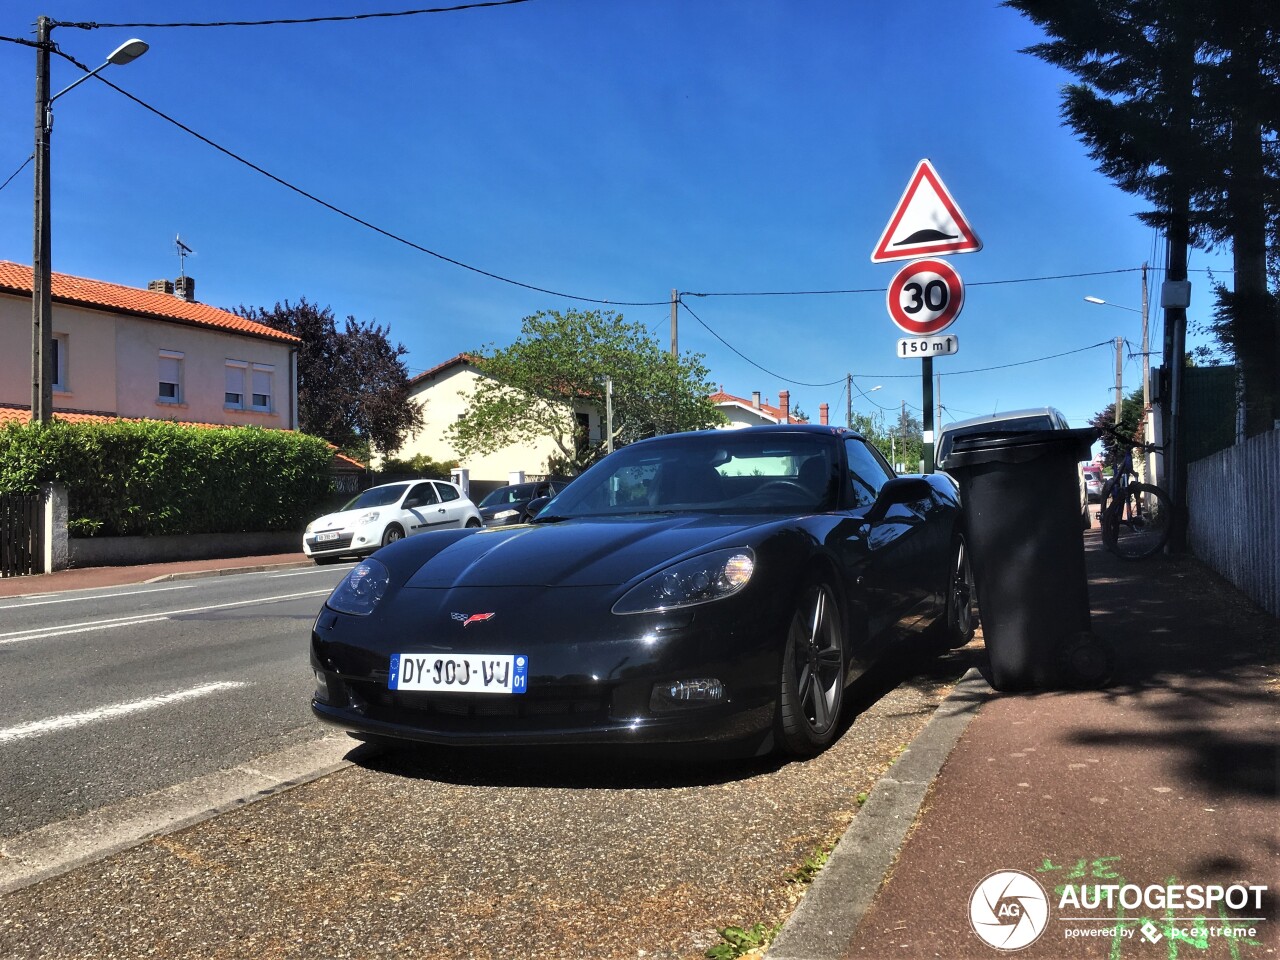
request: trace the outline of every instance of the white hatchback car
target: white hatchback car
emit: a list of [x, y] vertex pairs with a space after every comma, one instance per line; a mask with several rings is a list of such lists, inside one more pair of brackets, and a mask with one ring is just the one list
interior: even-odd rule
[[406, 537], [431, 530], [468, 527], [479, 528], [484, 524], [476, 506], [452, 483], [439, 480], [419, 480], [386, 484], [369, 488], [348, 502], [341, 510], [321, 517], [308, 525], [303, 538], [303, 552], [319, 564], [329, 562], [344, 556], [358, 556], [368, 554], [384, 545]]

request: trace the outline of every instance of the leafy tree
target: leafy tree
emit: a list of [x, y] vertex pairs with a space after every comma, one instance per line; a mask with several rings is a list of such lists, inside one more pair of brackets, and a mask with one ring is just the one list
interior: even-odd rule
[[[1151, 200], [1155, 208], [1140, 217], [1167, 232], [1173, 249], [1231, 243], [1235, 260], [1234, 292], [1218, 284], [1215, 332], [1241, 365], [1245, 386], [1246, 430], [1250, 435], [1269, 430], [1280, 415], [1280, 274], [1280, 154], [1277, 150], [1277, 129], [1280, 124], [1280, 5], [1270, 0], [1004, 0], [1045, 29], [1052, 39], [1026, 51], [1075, 74], [1081, 81], [1064, 87], [1062, 116], [1087, 145], [1100, 170], [1127, 191]], [[1170, 262], [1170, 273], [1185, 276], [1184, 258]]]
[[1122, 399], [1120, 423], [1116, 425], [1114, 401], [1091, 418], [1089, 424], [1100, 432], [1104, 462], [1114, 466], [1133, 445], [1116, 437], [1112, 431], [1118, 432], [1122, 437], [1134, 439], [1140, 443], [1139, 431], [1144, 409], [1142, 388], [1139, 387]]
[[407, 433], [423, 425], [420, 408], [409, 399], [409, 376], [402, 357], [408, 352], [403, 345], [390, 343], [388, 328], [348, 317], [340, 329], [330, 308], [317, 306], [302, 298], [296, 305], [279, 302], [271, 309], [240, 306], [234, 311], [237, 315], [299, 337], [298, 374], [299, 425], [303, 432], [323, 437], [349, 455], [367, 462], [374, 451], [386, 457], [400, 448]]
[[419, 453], [408, 459], [386, 459], [381, 463], [379, 472], [384, 475], [412, 475], [423, 478], [449, 480], [453, 469], [459, 467], [459, 461], [455, 460], [441, 462], [435, 461], [427, 455]]
[[588, 406], [599, 411], [603, 427], [606, 412], [605, 379], [612, 378], [613, 445], [617, 447], [656, 434], [711, 427], [723, 422], [723, 417], [708, 399], [714, 388], [699, 355], [670, 356], [642, 325], [628, 322], [614, 311], [546, 311], [524, 318], [520, 336], [509, 347], [472, 352], [483, 375], [470, 398], [470, 410], [450, 427], [450, 441], [463, 459], [492, 452], [534, 437], [553, 439], [557, 449], [547, 466], [550, 473], [572, 475], [602, 456], [606, 444], [590, 445], [574, 409]]
[[923, 457], [923, 425], [920, 419], [910, 412], [904, 404], [901, 408], [897, 422], [890, 431], [892, 451], [897, 463], [904, 464], [908, 473], [916, 472]]

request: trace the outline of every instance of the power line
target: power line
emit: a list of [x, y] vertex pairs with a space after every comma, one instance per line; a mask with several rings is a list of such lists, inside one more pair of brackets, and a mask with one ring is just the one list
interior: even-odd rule
[[527, 2], [529, 0], [479, 0], [476, 2], [448, 7], [423, 8], [400, 11], [304, 18], [250, 21], [195, 22], [147, 23], [109, 23], [52, 21], [52, 26], [77, 28], [88, 30], [103, 28], [166, 28], [189, 27], [240, 27], [307, 24], [331, 22], [343, 22], [457, 12], [489, 7], [498, 7]]
[[[622, 301], [594, 298], [557, 291], [503, 276], [463, 262], [430, 249], [347, 211], [289, 182], [196, 131], [118, 86], [101, 75], [97, 75], [97, 79], [140, 106], [218, 151], [255, 171], [263, 176], [334, 213], [390, 239], [442, 261], [482, 276], [535, 292], [582, 302], [619, 306], [653, 306], [664, 305], [669, 301]], [[67, 54], [54, 50], [61, 56], [88, 73], [88, 68]]]
[[27, 157], [23, 162], [0, 186], [0, 192], [30, 163], [31, 163], [34, 158], [34, 154]]
[[694, 319], [723, 344], [745, 361], [765, 373], [779, 380], [795, 385], [811, 387], [821, 387], [834, 385], [841, 382], [845, 378], [819, 383], [812, 383], [804, 382], [785, 377], [767, 369], [755, 361], [748, 357], [722, 337], [708, 325], [681, 299], [678, 301]]

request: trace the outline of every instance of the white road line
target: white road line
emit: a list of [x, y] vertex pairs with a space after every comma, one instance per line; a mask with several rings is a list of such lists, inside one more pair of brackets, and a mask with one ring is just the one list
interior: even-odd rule
[[31, 640], [45, 639], [99, 629], [142, 624], [179, 616], [310, 597], [327, 596], [332, 590], [323, 589], [316, 591], [310, 591], [166, 611], [156, 611], [130, 616], [88, 621], [55, 627], [32, 628], [0, 634], [0, 646]]
[[186, 590], [193, 589], [197, 584], [188, 584], [177, 586], [162, 587], [145, 590], [137, 590], [121, 592], [106, 592], [68, 597], [58, 597], [50, 599], [36, 599], [23, 602], [0, 604], [0, 611], [74, 602], [92, 601], [177, 590]]
[[98, 721], [157, 708], [225, 690], [246, 687], [250, 683], [234, 681], [222, 681], [209, 683], [188, 689], [128, 702], [111, 705], [84, 712], [59, 716], [6, 728], [0, 728], [0, 744], [12, 742], [53, 732], [87, 725]]

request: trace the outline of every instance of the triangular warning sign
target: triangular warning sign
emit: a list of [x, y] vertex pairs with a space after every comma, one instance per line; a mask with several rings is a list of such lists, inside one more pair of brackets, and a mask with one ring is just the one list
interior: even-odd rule
[[885, 229], [871, 255], [873, 263], [932, 256], [975, 252], [982, 249], [982, 244], [928, 159], [923, 159], [917, 166]]

